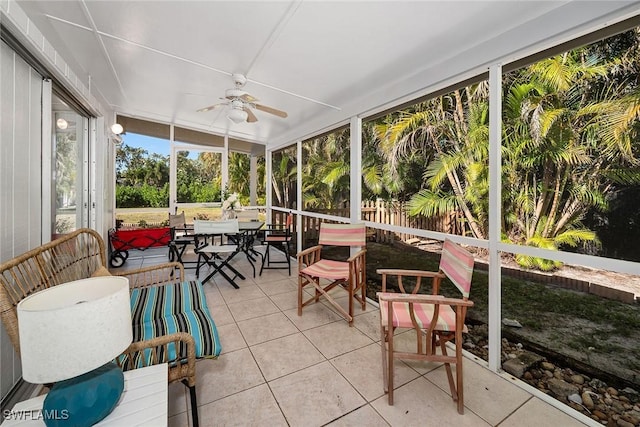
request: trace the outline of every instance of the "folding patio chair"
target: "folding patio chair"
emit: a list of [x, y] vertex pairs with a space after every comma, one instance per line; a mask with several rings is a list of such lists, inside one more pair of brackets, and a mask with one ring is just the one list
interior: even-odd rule
[[179, 214], [173, 215], [169, 214], [169, 226], [171, 229], [171, 240], [169, 243], [169, 260], [179, 262], [184, 265], [185, 263], [182, 258], [188, 246], [194, 244], [193, 228], [189, 228], [186, 223], [184, 211]]
[[[235, 288], [239, 288], [234, 279], [238, 277], [244, 280], [244, 276], [229, 263], [242, 249], [243, 240], [242, 235], [239, 231], [238, 219], [231, 220], [212, 221], [194, 220], [194, 227], [195, 251], [198, 256], [196, 271], [196, 277], [199, 278], [200, 269], [204, 263], [212, 267], [212, 272], [201, 282], [204, 284], [218, 272]], [[231, 271], [234, 275], [232, 278], [224, 269]], [[228, 235], [232, 235], [233, 239], [229, 239]]]
[[[262, 264], [259, 275], [261, 276], [264, 269], [282, 269], [286, 267], [275, 267], [270, 264], [286, 264], [290, 276], [291, 274], [291, 263], [289, 245], [292, 239], [293, 213], [288, 213], [284, 224], [269, 224], [265, 226], [262, 242], [266, 247], [264, 255], [263, 254]], [[284, 254], [284, 259], [278, 260], [272, 260], [270, 254], [271, 247], [280, 249]]]
[[[355, 298], [361, 305], [363, 311], [366, 307], [366, 278], [365, 259], [366, 249], [362, 248], [366, 245], [366, 228], [364, 224], [340, 224], [320, 223], [320, 229], [319, 244], [297, 254], [299, 272], [298, 277], [298, 316], [302, 315], [302, 308], [313, 302], [318, 302], [320, 297], [324, 296], [349, 323], [349, 327], [353, 325], [354, 308], [352, 303]], [[349, 257], [347, 261], [339, 261], [320, 258], [323, 246], [347, 246], [360, 248], [356, 254]], [[337, 303], [329, 293], [335, 286], [344, 289], [349, 295], [347, 312]], [[303, 288], [307, 285], [312, 285], [315, 289], [315, 295], [303, 302]], [[320, 280], [330, 280], [329, 284], [322, 285]]]
[[[474, 303], [468, 300], [475, 257], [463, 248], [449, 240], [444, 241], [438, 272], [413, 270], [381, 269], [376, 271], [382, 275], [382, 292], [377, 293], [379, 300], [381, 329], [384, 391], [388, 393], [389, 405], [393, 405], [394, 358], [444, 362], [453, 399], [457, 404], [457, 409], [460, 414], [464, 414], [462, 356], [462, 333], [468, 331], [464, 323], [467, 310]], [[413, 328], [417, 335], [417, 353], [402, 352], [394, 350], [394, 332], [395, 328]], [[447, 276], [462, 294], [462, 299], [450, 298], [438, 295], [441, 281]], [[387, 276], [396, 277], [400, 293], [386, 292]], [[431, 295], [419, 293], [423, 278], [432, 278]], [[455, 355], [448, 356], [446, 343], [455, 339]], [[411, 293], [404, 291], [407, 281], [415, 285]], [[454, 383], [450, 363], [456, 364], [456, 379]], [[438, 344], [441, 349], [442, 355], [435, 354]], [[423, 352], [423, 337], [427, 345]]]

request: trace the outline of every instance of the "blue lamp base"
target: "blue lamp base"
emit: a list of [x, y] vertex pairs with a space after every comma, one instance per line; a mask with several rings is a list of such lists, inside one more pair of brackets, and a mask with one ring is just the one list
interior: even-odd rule
[[124, 377], [120, 368], [113, 363], [108, 363], [96, 369], [80, 376], [56, 383], [46, 397], [43, 406], [43, 416], [45, 424], [49, 427], [76, 427], [91, 426], [106, 417], [116, 406], [124, 388]]

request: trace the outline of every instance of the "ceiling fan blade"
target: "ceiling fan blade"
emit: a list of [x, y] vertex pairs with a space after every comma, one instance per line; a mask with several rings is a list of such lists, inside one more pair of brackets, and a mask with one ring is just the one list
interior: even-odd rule
[[234, 96], [228, 95], [227, 94], [226, 99], [232, 100], [237, 99], [244, 101], [242, 102], [253, 103], [260, 100], [247, 93], [243, 93], [242, 95]]
[[255, 108], [261, 111], [268, 113], [273, 114], [282, 118], [286, 118], [289, 116], [286, 112], [267, 106], [259, 104], [254, 104]]
[[253, 103], [258, 101], [260, 100], [247, 93], [246, 93], [240, 97], [244, 102]]
[[248, 113], [247, 120], [245, 120], [249, 123], [253, 123], [258, 121], [257, 117], [255, 115], [251, 110], [251, 109], [247, 107], [243, 107], [243, 110]]
[[212, 105], [196, 110], [198, 112], [207, 112], [212, 110], [219, 106], [225, 105], [228, 103], [220, 103]]

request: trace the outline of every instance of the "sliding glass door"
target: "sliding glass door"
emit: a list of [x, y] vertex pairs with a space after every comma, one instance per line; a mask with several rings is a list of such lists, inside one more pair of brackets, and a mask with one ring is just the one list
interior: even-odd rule
[[66, 102], [54, 92], [52, 96], [52, 125], [53, 129], [52, 184], [52, 239], [80, 228], [88, 226], [89, 213], [88, 160], [88, 138], [89, 118], [77, 112]]

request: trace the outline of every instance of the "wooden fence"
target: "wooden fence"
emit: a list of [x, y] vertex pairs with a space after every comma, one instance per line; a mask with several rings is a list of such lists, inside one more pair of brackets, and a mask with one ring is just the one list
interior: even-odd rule
[[[433, 217], [417, 216], [409, 216], [406, 202], [389, 202], [382, 200], [366, 201], [362, 203], [362, 220], [403, 227], [442, 232], [445, 233], [463, 235], [463, 224], [460, 215], [455, 213]], [[397, 240], [406, 241], [417, 236], [407, 233], [402, 233], [372, 228], [368, 228], [368, 238], [373, 241], [381, 243], [387, 243]], [[303, 242], [318, 240], [320, 223], [325, 220], [307, 216], [303, 216]], [[348, 217], [351, 209], [347, 206], [339, 209], [319, 209], [314, 211], [319, 213], [343, 217]]]

